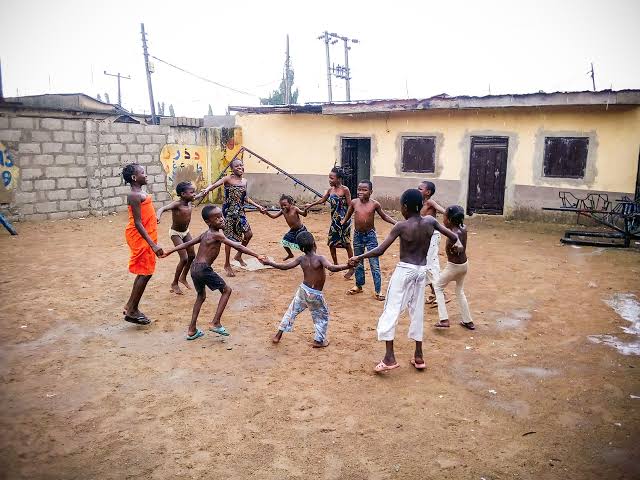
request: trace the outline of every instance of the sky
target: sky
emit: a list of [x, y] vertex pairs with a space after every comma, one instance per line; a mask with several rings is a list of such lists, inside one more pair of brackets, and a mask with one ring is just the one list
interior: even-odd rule
[[[594, 63], [597, 89], [640, 88], [640, 0], [491, 1], [346, 1], [194, 1], [0, 0], [3, 21], [0, 30], [0, 55], [5, 96], [65, 93], [108, 94], [113, 104], [117, 97], [116, 78], [105, 76], [104, 71], [131, 76], [122, 82], [123, 107], [138, 114], [150, 111], [139, 23], [145, 22], [150, 54], [199, 75], [250, 94], [242, 94], [199, 80], [154, 60], [153, 89], [155, 100], [173, 105], [176, 115], [202, 117], [210, 104], [215, 114], [225, 114], [229, 105], [258, 105], [260, 96], [266, 97], [279, 83], [283, 75], [286, 34], [290, 36], [290, 55], [300, 102], [327, 101], [325, 44], [316, 38], [326, 30], [359, 40], [349, 52], [352, 100], [379, 98], [425, 98], [436, 94], [467, 95], [591, 90], [590, 63]], [[344, 64], [343, 42], [331, 46], [331, 63]], [[345, 100], [344, 80], [333, 78], [333, 100]]]

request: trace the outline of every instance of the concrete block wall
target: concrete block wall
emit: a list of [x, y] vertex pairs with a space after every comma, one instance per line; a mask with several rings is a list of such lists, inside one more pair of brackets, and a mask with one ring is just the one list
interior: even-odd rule
[[126, 210], [126, 197], [129, 187], [125, 185], [121, 175], [122, 168], [126, 163], [136, 162], [145, 166], [148, 177], [147, 191], [151, 192], [155, 202], [164, 204], [170, 197], [166, 187], [166, 179], [159, 157], [160, 151], [172, 136], [169, 126], [114, 123], [108, 120], [55, 118], [12, 115], [2, 112], [0, 116], [0, 140], [13, 155], [14, 161], [19, 168], [19, 181], [10, 203], [0, 205], [0, 211], [13, 220], [32, 220], [59, 219], [107, 214], [116, 211]]

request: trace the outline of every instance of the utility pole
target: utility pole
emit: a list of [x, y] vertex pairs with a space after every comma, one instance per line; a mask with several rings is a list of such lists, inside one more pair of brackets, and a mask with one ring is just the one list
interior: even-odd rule
[[289, 36], [287, 33], [286, 40], [286, 50], [285, 73], [285, 104], [288, 105], [291, 103], [291, 96], [290, 71], [290, 67], [289, 44]]
[[121, 78], [126, 79], [131, 79], [131, 77], [122, 75], [118, 72], [119, 73], [115, 74], [108, 73], [105, 69], [104, 74], [108, 76], [117, 77], [117, 90], [118, 94], [117, 96], [118, 100], [117, 101], [117, 105], [121, 107], [122, 106], [121, 95]]
[[[319, 36], [318, 39], [324, 40], [326, 48], [327, 72], [329, 95], [329, 102], [332, 102], [331, 81], [331, 75], [332, 75], [345, 80], [346, 100], [351, 101], [350, 86], [351, 75], [350, 71], [348, 53], [351, 48], [348, 43], [359, 43], [358, 39], [351, 39], [347, 37], [325, 31], [323, 35]], [[345, 58], [344, 65], [337, 65], [333, 67], [330, 66], [330, 62], [329, 45], [337, 44], [340, 39], [344, 42], [344, 52]]]
[[591, 76], [592, 81], [593, 91], [596, 91], [595, 80], [595, 74], [593, 64], [593, 62], [591, 62], [591, 69], [587, 74]]
[[143, 48], [143, 52], [145, 64], [145, 68], [147, 79], [149, 96], [152, 120], [152, 124], [158, 124], [155, 108], [152, 87], [151, 75], [151, 71], [149, 61], [149, 53], [148, 55], [146, 36], [144, 27], [144, 23], [141, 23], [141, 31]]
[[331, 76], [332, 74], [330, 60], [330, 53], [329, 49], [330, 37], [328, 31], [324, 31], [323, 34], [316, 38], [324, 41], [325, 45], [326, 53], [326, 65], [327, 73], [328, 95], [328, 102], [331, 103], [332, 101], [332, 89]]
[[3, 92], [2, 79], [2, 69], [1, 58], [0, 60], [0, 102], [1, 104], [4, 100]]

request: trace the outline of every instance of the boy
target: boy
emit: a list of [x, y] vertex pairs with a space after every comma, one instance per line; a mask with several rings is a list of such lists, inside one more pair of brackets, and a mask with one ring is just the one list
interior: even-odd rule
[[[438, 255], [439, 253], [439, 246], [441, 237], [440, 232], [435, 231], [431, 238], [431, 241], [427, 255], [427, 283], [431, 290], [431, 294], [425, 303], [432, 304], [436, 301], [436, 297], [434, 287], [438, 280], [440, 275], [440, 267]], [[431, 198], [435, 194], [436, 188], [434, 183], [430, 181], [423, 181], [418, 185], [418, 190], [422, 193], [423, 201], [423, 206], [420, 212], [421, 216], [431, 216], [437, 219], [437, 213], [444, 214], [444, 208]]]
[[423, 357], [422, 349], [424, 310], [424, 292], [426, 276], [426, 259], [431, 237], [434, 231], [439, 231], [456, 244], [452, 247], [456, 252], [463, 248], [456, 234], [441, 225], [431, 216], [422, 217], [420, 213], [422, 206], [422, 194], [417, 189], [408, 189], [401, 195], [401, 213], [406, 220], [396, 224], [386, 239], [376, 248], [349, 260], [349, 264], [354, 265], [366, 258], [382, 255], [396, 239], [400, 236], [400, 260], [390, 280], [384, 310], [378, 321], [377, 331], [379, 341], [386, 341], [386, 353], [384, 359], [374, 368], [377, 373], [391, 370], [399, 367], [394, 354], [393, 343], [398, 317], [408, 307], [410, 317], [409, 337], [416, 342], [415, 353], [411, 363], [418, 371], [426, 367]]
[[[364, 180], [357, 185], [357, 198], [352, 201], [343, 221], [343, 226], [347, 225], [355, 212], [355, 222], [353, 242], [354, 256], [360, 255], [367, 250], [371, 250], [378, 246], [374, 222], [376, 211], [383, 220], [393, 225], [398, 222], [385, 213], [378, 201], [369, 199], [372, 193], [372, 181]], [[380, 301], [384, 301], [385, 297], [381, 292], [381, 280], [379, 260], [377, 257], [370, 257], [369, 263], [375, 290], [375, 298]], [[365, 284], [364, 263], [359, 263], [355, 269], [355, 279], [356, 285], [347, 291], [347, 295], [355, 295], [363, 292], [362, 286]]]
[[[189, 182], [180, 182], [176, 187], [176, 192], [179, 197], [179, 200], [174, 201], [167, 205], [160, 208], [157, 213], [157, 223], [159, 223], [163, 213], [170, 210], [172, 213], [172, 224], [169, 230], [169, 234], [174, 246], [190, 241], [192, 237], [189, 230], [189, 226], [193, 207], [191, 202], [204, 196], [203, 191], [196, 195], [194, 186]], [[182, 295], [183, 293], [179, 285], [179, 281], [188, 289], [190, 289], [186, 276], [195, 257], [195, 253], [193, 247], [189, 247], [186, 251], [179, 251], [180, 259], [176, 269], [173, 281], [171, 285], [170, 292]]]
[[307, 217], [308, 210], [303, 210], [296, 206], [294, 200], [290, 195], [282, 194], [279, 201], [281, 210], [277, 213], [273, 214], [266, 210], [262, 212], [271, 218], [275, 219], [282, 215], [285, 219], [290, 229], [284, 236], [281, 242], [287, 254], [283, 261], [287, 260], [294, 257], [291, 249], [301, 250], [296, 241], [297, 234], [307, 230], [299, 216]]
[[163, 250], [157, 243], [157, 221], [151, 195], [144, 192], [141, 187], [147, 184], [147, 177], [144, 169], [141, 165], [133, 163], [125, 166], [122, 171], [124, 182], [132, 187], [127, 196], [129, 219], [125, 232], [126, 241], [130, 249], [129, 272], [136, 274], [130, 297], [124, 308], [124, 321], [140, 325], [147, 325], [151, 322], [139, 309], [139, 302], [151, 277], [155, 271], [156, 257], [163, 256]]
[[191, 267], [191, 274], [197, 297], [193, 308], [192, 317], [187, 334], [187, 340], [195, 340], [205, 334], [195, 326], [202, 305], [206, 298], [206, 287], [221, 291], [221, 297], [214, 317], [211, 323], [210, 331], [225, 336], [229, 335], [228, 331], [221, 324], [221, 317], [231, 294], [232, 290], [219, 275], [212, 270], [211, 265], [218, 256], [222, 244], [233, 248], [238, 251], [261, 259], [261, 257], [240, 243], [228, 239], [220, 230], [224, 228], [225, 221], [220, 208], [212, 205], [206, 205], [202, 211], [202, 217], [209, 229], [194, 239], [168, 250], [164, 253], [163, 258], [176, 251], [186, 249], [200, 242], [199, 249]]
[[283, 332], [292, 332], [295, 318], [308, 307], [314, 324], [315, 335], [312, 345], [316, 349], [330, 345], [326, 335], [329, 321], [329, 311], [322, 291], [326, 278], [325, 269], [334, 272], [350, 269], [349, 265], [333, 265], [323, 256], [316, 254], [316, 244], [313, 235], [306, 230], [298, 235], [296, 240], [304, 254], [287, 263], [277, 263], [264, 259], [262, 263], [281, 270], [288, 270], [300, 265], [303, 271], [303, 282], [298, 289], [287, 311], [283, 317], [278, 331], [272, 339], [273, 343], [279, 343], [282, 337]]

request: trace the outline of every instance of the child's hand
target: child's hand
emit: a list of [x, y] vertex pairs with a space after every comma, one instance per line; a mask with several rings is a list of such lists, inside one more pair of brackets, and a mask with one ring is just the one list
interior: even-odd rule
[[304, 210], [307, 211], [311, 208], [311, 204], [308, 203], [304, 205]]
[[159, 225], [161, 217], [159, 216], [157, 216], [157, 222]]
[[352, 257], [348, 260], [348, 266], [351, 268], [356, 266], [360, 261], [360, 259], [356, 256]]
[[267, 210], [266, 207], [262, 206], [261, 207], [260, 205], [259, 210], [262, 214], [265, 214]]
[[161, 246], [156, 245], [153, 247], [152, 248], [157, 257], [162, 257], [163, 253], [164, 254], [163, 250]]
[[268, 262], [268, 258], [264, 255], [259, 255], [257, 258], [260, 263], [264, 265], [267, 260]]
[[166, 258], [172, 253], [170, 252], [163, 252], [161, 256], [160, 254], [160, 258]]

